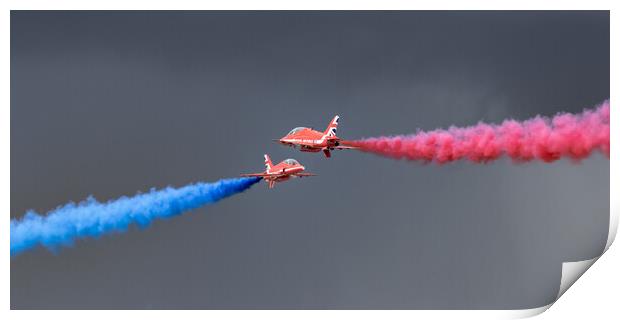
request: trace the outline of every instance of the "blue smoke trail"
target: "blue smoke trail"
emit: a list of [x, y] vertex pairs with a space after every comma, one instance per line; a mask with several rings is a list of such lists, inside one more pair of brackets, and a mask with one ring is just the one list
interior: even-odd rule
[[237, 178], [235, 179], [225, 179], [212, 183], [197, 183], [178, 188], [169, 187], [159, 190], [151, 189], [149, 193], [141, 194], [131, 197], [123, 197], [103, 203], [98, 202], [92, 196], [78, 204], [70, 203], [52, 210], [45, 215], [40, 215], [33, 211], [28, 211], [22, 219], [12, 219], [10, 223], [10, 250], [11, 256], [32, 248], [40, 244], [52, 249], [62, 245], [71, 245], [74, 239], [84, 237], [96, 237], [114, 231], [125, 231], [132, 222], [144, 227], [154, 219], [170, 217], [220, 200], [246, 190], [259, 181], [261, 178]]

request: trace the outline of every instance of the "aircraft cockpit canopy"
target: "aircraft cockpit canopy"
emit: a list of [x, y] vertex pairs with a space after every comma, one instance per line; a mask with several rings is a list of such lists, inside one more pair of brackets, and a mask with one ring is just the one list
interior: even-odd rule
[[297, 133], [297, 132], [307, 128], [304, 127], [298, 127], [293, 129], [286, 135], [291, 135]]
[[287, 159], [283, 161], [285, 163], [289, 165], [299, 165], [299, 162], [297, 160], [293, 159]]

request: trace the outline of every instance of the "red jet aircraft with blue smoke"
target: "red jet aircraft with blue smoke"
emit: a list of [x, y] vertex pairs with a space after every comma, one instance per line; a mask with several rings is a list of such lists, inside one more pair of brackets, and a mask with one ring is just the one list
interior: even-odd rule
[[339, 117], [337, 114], [330, 123], [325, 131], [321, 132], [305, 127], [299, 127], [292, 129], [285, 137], [273, 141], [275, 141], [285, 145], [293, 146], [294, 147], [299, 146], [302, 152], [323, 152], [327, 158], [331, 157], [331, 150], [354, 149], [358, 149], [355, 147], [345, 145], [341, 139], [336, 136], [336, 132], [338, 124]]
[[274, 166], [269, 156], [265, 154], [265, 161], [266, 171], [261, 173], [241, 174], [244, 177], [260, 177], [267, 182], [270, 189], [274, 187], [276, 182], [281, 182], [289, 180], [292, 177], [300, 177], [315, 176], [315, 174], [302, 172], [306, 169], [296, 159], [287, 159]]

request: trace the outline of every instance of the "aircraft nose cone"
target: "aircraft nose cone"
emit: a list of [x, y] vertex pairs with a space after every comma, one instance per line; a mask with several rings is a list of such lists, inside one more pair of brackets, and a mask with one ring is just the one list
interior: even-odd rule
[[304, 166], [300, 166], [301, 170], [305, 170], [305, 167]]

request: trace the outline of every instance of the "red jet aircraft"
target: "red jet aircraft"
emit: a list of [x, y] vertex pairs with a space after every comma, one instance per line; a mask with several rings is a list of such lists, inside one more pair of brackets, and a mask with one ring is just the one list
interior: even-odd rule
[[305, 167], [294, 159], [287, 159], [274, 166], [269, 156], [265, 154], [265, 161], [266, 171], [262, 173], [242, 174], [243, 177], [262, 177], [268, 184], [270, 189], [272, 189], [276, 182], [282, 182], [288, 180], [292, 177], [298, 177], [315, 176], [315, 174], [309, 173], [304, 173]]
[[336, 136], [336, 132], [338, 124], [339, 116], [335, 116], [323, 133], [306, 127], [298, 127], [293, 129], [284, 137], [280, 139], [274, 140], [282, 144], [292, 146], [300, 146], [300, 151], [307, 152], [323, 152], [328, 159], [331, 155], [330, 150], [339, 149], [356, 149], [356, 147], [344, 145], [342, 140]]

